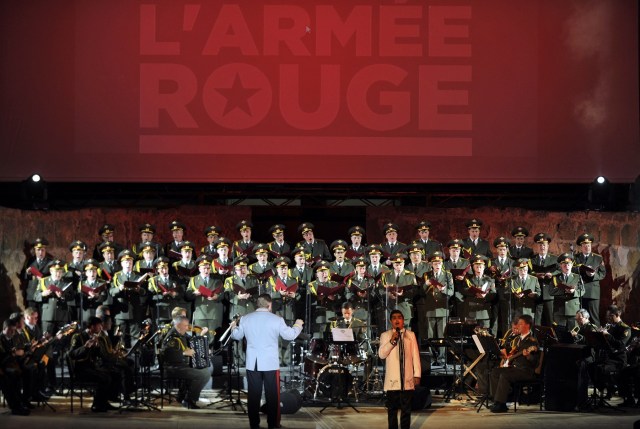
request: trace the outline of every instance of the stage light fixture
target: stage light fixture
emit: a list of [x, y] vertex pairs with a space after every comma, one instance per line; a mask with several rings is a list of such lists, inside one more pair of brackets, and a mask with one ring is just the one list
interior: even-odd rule
[[613, 196], [613, 190], [611, 185], [607, 178], [603, 176], [599, 176], [594, 179], [589, 188], [588, 197], [588, 203], [587, 207], [588, 209], [597, 211], [610, 209], [614, 199]]
[[39, 173], [34, 173], [22, 182], [22, 196], [24, 208], [28, 209], [43, 210], [47, 210], [49, 207], [48, 196], [48, 184]]

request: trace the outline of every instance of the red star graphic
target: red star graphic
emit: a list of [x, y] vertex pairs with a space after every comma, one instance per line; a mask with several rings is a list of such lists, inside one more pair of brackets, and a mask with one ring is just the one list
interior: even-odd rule
[[260, 88], [245, 88], [242, 84], [239, 74], [236, 74], [232, 86], [229, 88], [218, 88], [216, 89], [220, 94], [226, 98], [226, 105], [222, 116], [226, 115], [234, 109], [237, 108], [249, 115], [252, 116], [251, 110], [248, 101], [254, 94], [260, 90]]

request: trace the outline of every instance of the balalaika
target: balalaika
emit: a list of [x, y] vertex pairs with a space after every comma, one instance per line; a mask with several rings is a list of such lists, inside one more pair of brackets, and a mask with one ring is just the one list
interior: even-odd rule
[[198, 336], [194, 335], [189, 338], [189, 347], [195, 351], [194, 355], [190, 360], [190, 366], [197, 369], [208, 368], [210, 365], [209, 346], [209, 342], [207, 336]]

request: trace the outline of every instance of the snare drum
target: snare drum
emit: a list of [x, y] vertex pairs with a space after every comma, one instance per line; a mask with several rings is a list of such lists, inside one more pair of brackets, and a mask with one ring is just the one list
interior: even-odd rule
[[341, 357], [340, 363], [343, 365], [355, 365], [360, 363], [366, 359], [366, 351], [362, 350], [357, 342], [347, 343], [343, 345], [343, 353]]

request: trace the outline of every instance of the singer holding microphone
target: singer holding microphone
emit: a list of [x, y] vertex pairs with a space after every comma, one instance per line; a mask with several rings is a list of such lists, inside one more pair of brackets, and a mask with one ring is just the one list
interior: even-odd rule
[[415, 386], [420, 384], [421, 368], [418, 344], [414, 332], [404, 329], [404, 318], [401, 310], [393, 310], [390, 314], [391, 329], [382, 333], [380, 340], [379, 357], [385, 360], [385, 376], [384, 387], [387, 397], [386, 406], [388, 410], [388, 429], [398, 429], [397, 411], [401, 411], [400, 423], [401, 429], [410, 429], [412, 401]]
[[248, 415], [251, 428], [259, 428], [260, 421], [259, 410], [263, 387], [265, 391], [268, 428], [280, 427], [279, 384], [280, 377], [279, 346], [279, 336], [288, 341], [292, 341], [299, 335], [302, 330], [303, 321], [299, 319], [295, 321], [293, 327], [288, 327], [283, 318], [271, 312], [272, 300], [270, 294], [261, 294], [257, 299], [255, 311], [247, 314], [241, 318], [239, 324], [234, 320], [230, 326], [232, 339], [239, 341], [246, 337], [247, 342], [246, 357], [246, 369], [248, 385]]

